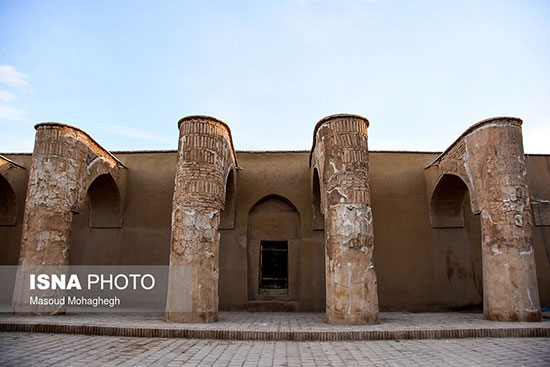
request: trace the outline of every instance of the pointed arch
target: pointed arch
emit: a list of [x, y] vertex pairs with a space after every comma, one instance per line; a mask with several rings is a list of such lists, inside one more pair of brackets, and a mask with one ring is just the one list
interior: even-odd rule
[[[294, 311], [297, 304], [300, 274], [298, 261], [300, 249], [299, 245], [301, 237], [300, 230], [300, 215], [295, 205], [285, 197], [275, 194], [270, 194], [259, 199], [251, 208], [248, 214], [247, 245], [248, 279], [248, 288], [250, 307], [256, 307], [255, 301], [268, 302], [275, 302], [262, 304], [258, 309], [265, 311], [272, 311], [279, 307], [286, 307]], [[276, 276], [271, 272], [278, 268]]]
[[467, 185], [459, 176], [452, 174], [444, 174], [437, 183], [432, 195], [430, 202], [430, 219], [432, 228], [460, 228], [464, 227], [464, 213], [463, 208], [464, 200], [468, 191]]
[[267, 239], [266, 236], [272, 239], [283, 238], [300, 238], [300, 215], [295, 205], [288, 199], [282, 196], [275, 194], [270, 194], [257, 201], [251, 208], [248, 215], [248, 227], [249, 236]]
[[122, 208], [120, 192], [114, 179], [110, 174], [102, 174], [95, 178], [90, 185], [88, 191], [90, 213], [89, 226], [92, 228], [118, 228], [122, 227]]
[[292, 209], [291, 210], [298, 212], [297, 208], [296, 207], [290, 200], [283, 196], [276, 194], [269, 194], [256, 201], [249, 211], [249, 216], [252, 211], [256, 210], [257, 207], [265, 204], [265, 202], [272, 200], [278, 200], [282, 202]]

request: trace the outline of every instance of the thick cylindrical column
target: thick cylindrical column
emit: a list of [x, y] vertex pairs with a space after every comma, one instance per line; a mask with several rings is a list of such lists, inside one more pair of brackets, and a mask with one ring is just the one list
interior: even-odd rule
[[[24, 214], [24, 221], [19, 260], [20, 269], [18, 271], [13, 300], [13, 308], [15, 312], [23, 311], [29, 303], [30, 292], [26, 284], [26, 273], [34, 266], [57, 266], [56, 270], [61, 270], [63, 266], [68, 265], [70, 236], [73, 212], [85, 189], [81, 184], [83, 174], [82, 169], [86, 170], [86, 166], [79, 163], [86, 161], [86, 152], [78, 142], [76, 137], [77, 133], [72, 128], [57, 124], [39, 124], [36, 128], [36, 137], [29, 178]], [[37, 306], [32, 308], [33, 313], [44, 314], [52, 314], [63, 312], [63, 306], [54, 307], [50, 306], [41, 307]], [[52, 297], [58, 291], [52, 291]]]
[[218, 312], [218, 260], [219, 238], [218, 228], [221, 210], [224, 204], [225, 184], [226, 174], [232, 164], [232, 147], [229, 129], [226, 124], [214, 118], [205, 116], [189, 116], [179, 121], [180, 136], [179, 141], [178, 156], [172, 212], [172, 226], [170, 260], [170, 271], [166, 313], [166, 320], [177, 322], [217, 322]]
[[484, 314], [487, 319], [501, 321], [537, 321], [541, 319], [532, 236], [533, 227], [526, 176], [527, 172], [524, 155], [521, 130], [521, 120], [502, 118], [486, 122], [465, 138], [465, 171], [470, 175], [481, 211], [482, 251], [484, 294]]
[[43, 305], [30, 303], [30, 296], [45, 298], [61, 298], [64, 292], [55, 287], [43, 291], [33, 290], [28, 286], [31, 273], [65, 274], [69, 263], [70, 241], [73, 213], [78, 212], [84, 203], [88, 186], [92, 179], [103, 173], [108, 173], [118, 181], [119, 176], [115, 169], [124, 165], [102, 147], [85, 132], [73, 126], [52, 122], [36, 124], [36, 135], [25, 204], [23, 228], [18, 268], [13, 299], [13, 312], [45, 314], [62, 313], [64, 306]]
[[316, 141], [318, 152], [318, 162], [321, 171], [324, 200], [326, 255], [326, 309], [327, 321], [332, 324], [362, 324], [378, 322], [378, 302], [376, 276], [373, 263], [374, 241], [369, 186], [369, 165], [367, 135], [368, 121], [360, 116], [350, 115], [335, 115], [323, 119], [317, 126]]

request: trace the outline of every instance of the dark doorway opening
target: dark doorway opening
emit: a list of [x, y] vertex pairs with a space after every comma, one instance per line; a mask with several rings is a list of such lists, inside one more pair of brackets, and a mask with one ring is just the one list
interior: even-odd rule
[[260, 248], [260, 289], [288, 289], [288, 241], [261, 241]]

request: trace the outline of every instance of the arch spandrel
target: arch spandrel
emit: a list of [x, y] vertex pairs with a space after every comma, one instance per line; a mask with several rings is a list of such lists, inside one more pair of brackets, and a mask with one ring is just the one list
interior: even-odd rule
[[1, 155], [0, 156], [0, 176], [4, 177], [4, 178], [9, 184], [13, 189], [16, 185], [17, 178], [24, 174], [26, 169], [25, 167]]
[[22, 169], [24, 170], [26, 168], [21, 165], [7, 158], [2, 155], [0, 155], [0, 175], [2, 175], [7, 178], [9, 176], [9, 172], [12, 170]]
[[83, 181], [85, 189], [75, 205], [78, 211], [84, 207], [86, 196], [88, 195], [90, 187], [98, 178], [105, 175], [109, 176], [116, 188], [120, 201], [121, 211], [120, 216], [122, 216], [122, 209], [124, 206], [124, 202], [126, 198], [127, 180], [127, 169], [119, 165], [113, 166], [111, 162], [106, 161], [103, 157], [96, 157], [86, 167], [87, 175]]

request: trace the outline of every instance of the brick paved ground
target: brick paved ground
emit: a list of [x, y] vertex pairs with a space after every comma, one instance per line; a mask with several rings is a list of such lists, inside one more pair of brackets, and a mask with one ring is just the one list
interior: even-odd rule
[[550, 338], [502, 338], [423, 340], [330, 342], [277, 342], [144, 338], [72, 335], [58, 334], [6, 333], [0, 333], [0, 366], [31, 366], [35, 365], [74, 366], [178, 366], [182, 365], [221, 366], [347, 366], [412, 366], [416, 365], [429, 366], [550, 366]]
[[219, 322], [211, 323], [169, 323], [165, 321], [164, 313], [143, 313], [75, 313], [56, 316], [21, 316], [8, 313], [0, 313], [0, 324], [11, 323], [33, 323], [67, 325], [85, 325], [139, 327], [147, 327], [161, 329], [174, 329], [227, 330], [295, 331], [376, 330], [380, 331], [400, 329], [409, 330], [437, 329], [443, 325], [448, 328], [515, 328], [519, 327], [528, 328], [539, 327], [550, 328], [550, 312], [545, 312], [542, 322], [529, 323], [521, 322], [497, 322], [485, 320], [482, 313], [443, 312], [429, 313], [388, 312], [380, 312], [380, 323], [375, 325], [330, 325], [326, 323], [326, 317], [324, 313], [256, 312], [219, 312]]
[[[358, 326], [330, 325], [325, 322], [325, 315], [321, 313], [267, 313], [221, 312], [219, 322], [206, 324], [191, 324], [169, 323], [164, 320], [164, 314], [156, 313], [98, 314], [86, 313], [39, 317], [27, 316], [16, 316], [9, 314], [0, 314], [0, 330], [25, 332], [34, 331], [105, 335], [132, 336], [188, 337], [206, 339], [277, 340], [376, 340], [396, 338], [418, 339], [423, 338], [438, 338], [488, 336], [493, 337], [546, 336], [550, 335], [550, 315], [546, 312], [542, 323], [497, 322], [484, 320], [481, 313], [459, 313], [455, 312], [427, 313], [384, 312], [380, 314], [380, 324]], [[537, 329], [536, 333], [528, 332]]]

